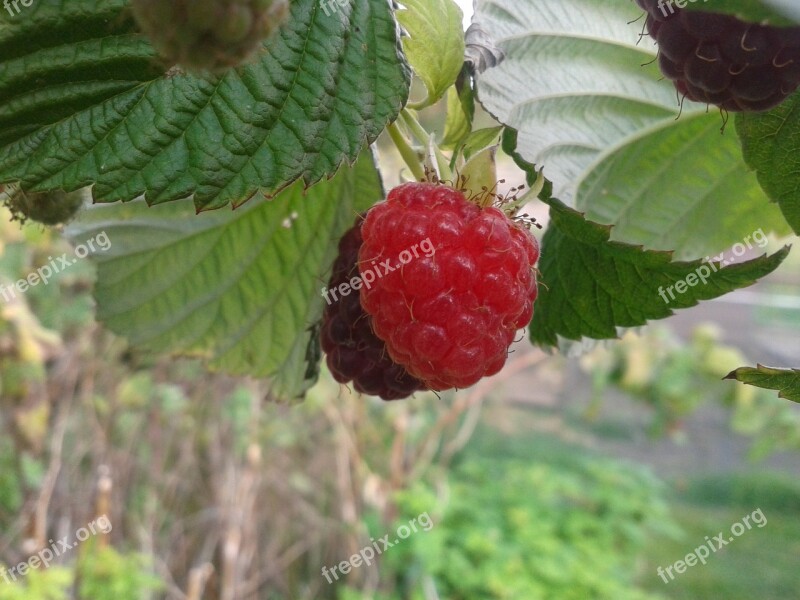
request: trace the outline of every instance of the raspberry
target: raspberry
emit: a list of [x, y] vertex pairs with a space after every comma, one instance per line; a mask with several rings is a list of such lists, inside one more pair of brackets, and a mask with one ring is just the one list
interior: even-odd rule
[[83, 203], [83, 198], [81, 192], [66, 193], [62, 191], [46, 192], [25, 192], [20, 189], [15, 192], [4, 202], [12, 214], [12, 219], [23, 223], [29, 219], [45, 225], [52, 226], [68, 222], [76, 215]]
[[178, 64], [190, 71], [220, 73], [243, 64], [257, 52], [265, 38], [278, 28], [287, 17], [289, 8], [288, 0], [131, 0], [133, 13], [140, 27], [160, 53], [172, 64]]
[[669, 0], [636, 0], [637, 5], [647, 11], [647, 30], [659, 45], [659, 65], [663, 74], [672, 81], [681, 95], [694, 101], [716, 105], [728, 111], [761, 111], [770, 109], [781, 103], [800, 86], [800, 27], [777, 27], [745, 22], [731, 15], [708, 12], [685, 11], [677, 7]]
[[[330, 302], [324, 311], [321, 335], [321, 343], [329, 369], [337, 381], [344, 384], [352, 381], [356, 390], [367, 395], [379, 396], [385, 400], [395, 400], [407, 397], [417, 391], [426, 389], [423, 383], [413, 377], [400, 365], [393, 362], [386, 351], [385, 345], [372, 331], [371, 319], [361, 307], [359, 291], [352, 289], [352, 293], [338, 297], [335, 302]], [[361, 227], [363, 216], [359, 216], [353, 227], [341, 238], [339, 245], [339, 254], [334, 264], [326, 298], [342, 285], [358, 276], [357, 257], [362, 244]]]
[[539, 254], [538, 243], [528, 230], [515, 223], [496, 207], [482, 208], [469, 202], [462, 192], [440, 185], [425, 183], [409, 183], [393, 189], [387, 201], [370, 209], [362, 227], [363, 245], [359, 253], [359, 267], [364, 284], [361, 294], [362, 307], [371, 315], [374, 331], [385, 342], [390, 356], [433, 390], [469, 387], [482, 378], [500, 372], [506, 361], [509, 347], [517, 331], [531, 322], [537, 290], [534, 266]]

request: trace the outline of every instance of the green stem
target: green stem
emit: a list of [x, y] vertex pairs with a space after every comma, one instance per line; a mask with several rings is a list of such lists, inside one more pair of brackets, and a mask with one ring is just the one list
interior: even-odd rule
[[387, 130], [392, 140], [402, 157], [404, 161], [409, 168], [416, 179], [421, 181], [426, 179], [425, 171], [416, 153], [398, 127], [396, 121], [388, 126]]
[[[413, 135], [425, 146], [426, 150], [431, 147], [431, 136], [422, 126], [410, 110], [404, 109], [400, 115], [403, 122]], [[453, 180], [453, 175], [449, 161], [444, 155], [436, 144], [432, 144], [440, 176], [444, 180]]]
[[426, 97], [425, 100], [414, 102], [410, 102], [407, 104], [407, 108], [417, 111], [423, 110], [431, 106], [429, 97]]
[[404, 108], [401, 112], [400, 116], [404, 123], [415, 137], [423, 144], [428, 145], [430, 138], [430, 134], [426, 131], [408, 108]]

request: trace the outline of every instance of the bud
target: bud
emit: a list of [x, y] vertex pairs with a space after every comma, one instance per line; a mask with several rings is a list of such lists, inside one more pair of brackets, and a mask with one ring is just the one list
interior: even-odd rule
[[172, 65], [176, 64], [191, 72], [207, 72], [218, 74], [241, 65], [254, 57], [262, 46], [263, 41], [279, 28], [289, 15], [289, 0], [132, 0], [133, 13], [141, 29], [164, 58]]
[[45, 225], [52, 226], [68, 222], [75, 216], [83, 204], [83, 194], [79, 191], [69, 193], [61, 191], [41, 192], [26, 192], [20, 189], [4, 202], [12, 213], [13, 219], [23, 223], [29, 219]]

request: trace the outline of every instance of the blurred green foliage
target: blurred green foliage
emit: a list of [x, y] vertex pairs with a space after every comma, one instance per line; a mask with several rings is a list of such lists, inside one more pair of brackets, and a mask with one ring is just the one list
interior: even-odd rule
[[[640, 600], [659, 598], [636, 587], [637, 559], [649, 535], [676, 535], [676, 530], [666, 507], [663, 485], [646, 471], [607, 460], [585, 457], [571, 461], [571, 467], [539, 460], [504, 459], [498, 456], [466, 461], [453, 471], [444, 502], [435, 489], [419, 484], [398, 495], [404, 518], [397, 527], [437, 506], [438, 514], [431, 513], [435, 525], [428, 531], [421, 530], [381, 556], [383, 580], [392, 582], [396, 590], [374, 598], [384, 600], [422, 600], [433, 597], [461, 600], [475, 599], [582, 600], [589, 598]], [[355, 591], [342, 589], [339, 600], [362, 598]], [[380, 531], [371, 531], [376, 539], [382, 535]]]
[[78, 569], [79, 581], [79, 597], [94, 600], [111, 600], [147, 598], [151, 597], [149, 592], [163, 589], [165, 584], [151, 573], [150, 558], [136, 553], [122, 554], [110, 547], [103, 547], [83, 556]]
[[71, 592], [77, 578], [79, 591], [77, 597], [89, 600], [134, 600], [151, 597], [148, 593], [164, 588], [163, 583], [151, 574], [149, 561], [145, 556], [138, 554], [122, 554], [109, 547], [102, 547], [86, 542], [91, 548], [83, 554], [78, 562], [72, 567], [54, 566], [29, 570], [24, 577], [18, 577], [16, 582], [0, 582], [0, 600], [69, 600], [74, 597]]
[[29, 571], [24, 578], [17, 582], [0, 582], [0, 600], [67, 600], [69, 596], [68, 592], [73, 582], [74, 574], [69, 568], [53, 566], [47, 569], [37, 569]]
[[[672, 501], [673, 511], [685, 533], [678, 539], [652, 539], [646, 550], [647, 570], [654, 575], [648, 579], [649, 588], [664, 593], [674, 600], [719, 599], [724, 600], [785, 600], [796, 598], [800, 575], [797, 570], [797, 558], [800, 549], [800, 512], [797, 507], [800, 498], [788, 479], [754, 473], [747, 475], [738, 474], [733, 476], [715, 475], [691, 481], [686, 492], [677, 494]], [[705, 566], [692, 568], [666, 585], [655, 574], [658, 566], [665, 567], [682, 558], [706, 538], [726, 529], [759, 507], [767, 522], [763, 528], [755, 527], [718, 552], [712, 554]]]
[[714, 403], [730, 409], [730, 422], [732, 430], [752, 438], [750, 457], [760, 460], [777, 451], [800, 450], [800, 411], [798, 407], [780, 398], [772, 391], [721, 381], [730, 371], [750, 362], [741, 351], [722, 342], [722, 331], [715, 325], [707, 324], [696, 327], [689, 343], [682, 343], [668, 328], [653, 326], [639, 335], [630, 333], [608, 348], [596, 349], [581, 359], [581, 366], [592, 376], [594, 399], [586, 417], [594, 418], [604, 400], [605, 393], [614, 386], [652, 409], [652, 418], [649, 430], [652, 436], [670, 435], [679, 440], [683, 435], [682, 424], [701, 406]]

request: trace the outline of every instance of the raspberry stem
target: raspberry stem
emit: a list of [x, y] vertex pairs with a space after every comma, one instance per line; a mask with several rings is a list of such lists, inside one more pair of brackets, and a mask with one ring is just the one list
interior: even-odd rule
[[397, 121], [387, 126], [387, 130], [395, 146], [398, 150], [406, 164], [412, 172], [415, 178], [420, 181], [425, 180], [426, 177], [424, 169], [416, 153], [397, 125]]
[[426, 149], [432, 150], [432, 159], [435, 159], [439, 179], [453, 181], [453, 174], [448, 160], [443, 154], [430, 135], [419, 122], [410, 110], [407, 108], [402, 111], [400, 116], [403, 122], [409, 130]]

